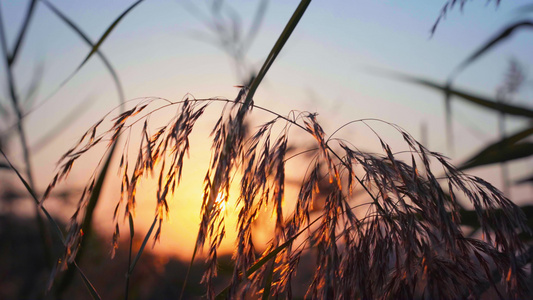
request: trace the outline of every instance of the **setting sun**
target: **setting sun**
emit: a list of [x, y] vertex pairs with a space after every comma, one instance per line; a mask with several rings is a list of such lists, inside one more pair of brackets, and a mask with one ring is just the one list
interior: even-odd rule
[[227, 197], [223, 192], [219, 192], [216, 199], [215, 200], [215, 205], [217, 205], [220, 207], [220, 211], [223, 212], [226, 210], [227, 198]]

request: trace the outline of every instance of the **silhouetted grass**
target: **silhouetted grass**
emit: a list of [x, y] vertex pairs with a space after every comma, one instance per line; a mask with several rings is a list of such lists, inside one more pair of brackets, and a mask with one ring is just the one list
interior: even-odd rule
[[[121, 196], [114, 213], [115, 220], [130, 218], [135, 209], [137, 185], [153, 173], [158, 184], [154, 225], [159, 224], [153, 239], [159, 239], [161, 225], [169, 208], [167, 200], [179, 185], [189, 146], [189, 136], [207, 107], [219, 102], [225, 103], [220, 117], [212, 131], [212, 154], [210, 166], [205, 176], [201, 223], [197, 241], [198, 249], [207, 242], [209, 257], [204, 277], [209, 298], [213, 298], [212, 279], [216, 276], [218, 249], [226, 231], [222, 207], [216, 200], [222, 192], [226, 202], [231, 184], [240, 176], [240, 191], [238, 197], [238, 235], [233, 259], [235, 266], [231, 283], [225, 295], [231, 297], [260, 294], [263, 289], [270, 290], [271, 295], [290, 295], [291, 283], [304, 248], [315, 248], [318, 268], [308, 288], [308, 296], [315, 298], [339, 297], [350, 298], [384, 298], [407, 297], [453, 298], [467, 294], [486, 281], [499, 284], [491, 275], [494, 267], [502, 277], [501, 283], [506, 285], [507, 295], [524, 295], [526, 274], [516, 256], [525, 250], [518, 234], [529, 231], [523, 212], [485, 180], [463, 173], [451, 165], [445, 157], [424, 147], [398, 126], [389, 124], [399, 132], [406, 143], [410, 163], [399, 160], [386, 142], [376, 134], [384, 152], [380, 155], [362, 152], [348, 141], [327, 137], [313, 114], [304, 112], [283, 116], [273, 113], [273, 119], [249, 133], [245, 124], [253, 110], [262, 107], [245, 105], [246, 89], [239, 101], [216, 98], [210, 99], [191, 99], [175, 102], [147, 99], [111, 120], [103, 119], [87, 131], [79, 143], [63, 156], [60, 169], [50, 187], [62, 180], [81, 156], [99, 143], [111, 144], [123, 134], [130, 134], [136, 124], [141, 128], [142, 140], [135, 146], [126, 141], [128, 147], [135, 147], [138, 156], [130, 162], [126, 155], [130, 150], [125, 147], [121, 161], [122, 179]], [[290, 135], [302, 132], [315, 138], [319, 151], [309, 162], [308, 170], [295, 205], [288, 216], [283, 215], [286, 158]], [[275, 234], [269, 246], [259, 258], [252, 240], [254, 218], [267, 207], [275, 213]], [[468, 200], [474, 208], [485, 240], [478, 240], [465, 236], [461, 228], [459, 197]], [[311, 202], [321, 192], [316, 188], [324, 173], [329, 179], [329, 191], [320, 217], [316, 220], [310, 218]], [[149, 132], [148, 121], [152, 112], [176, 107], [177, 114], [166, 125], [153, 133]], [[73, 261], [80, 237], [80, 222], [75, 214], [67, 242], [68, 249], [61, 262]], [[371, 201], [356, 209], [365, 212], [361, 218], [352, 209], [363, 196], [353, 197], [354, 188], [363, 188]], [[304, 230], [306, 239], [300, 246], [292, 243]], [[380, 120], [359, 120], [352, 123], [367, 126]], [[82, 212], [88, 200], [87, 196], [80, 199], [78, 212]], [[94, 186], [94, 176], [83, 193], [88, 195]], [[445, 175], [439, 178], [432, 172], [436, 169], [443, 170]], [[272, 129], [281, 122], [281, 131]], [[107, 123], [111, 128], [98, 130]], [[316, 221], [316, 227], [308, 226]]]
[[[446, 157], [425, 147], [399, 126], [376, 119], [360, 119], [340, 126], [362, 126], [371, 129], [382, 148], [380, 154], [361, 151], [356, 141], [337, 138], [337, 131], [327, 135], [314, 113], [296, 111], [283, 115], [254, 104], [254, 94], [311, 2], [304, 0], [299, 5], [259, 71], [233, 100], [221, 98], [196, 99], [190, 94], [180, 101], [144, 97], [129, 110], [109, 113], [86, 131], [76, 144], [61, 157], [59, 168], [41, 199], [33, 186], [29, 153], [22, 123], [23, 113], [20, 109], [12, 80], [9, 84], [25, 159], [26, 177], [13, 166], [3, 151], [7, 167], [12, 169], [55, 229], [64, 246], [63, 253], [52, 271], [50, 286], [59, 272], [70, 267], [78, 269], [92, 297], [99, 298], [98, 292], [77, 265], [76, 258], [83, 247], [84, 234], [90, 232], [92, 215], [116, 148], [120, 156], [120, 197], [112, 214], [116, 227], [113, 237], [113, 252], [118, 251], [120, 220], [128, 220], [130, 236], [128, 253], [118, 252], [127, 262], [124, 296], [127, 300], [131, 290], [130, 284], [141, 256], [152, 237], [155, 244], [161, 235], [161, 226], [170, 210], [169, 199], [177, 193], [189, 152], [191, 134], [202, 120], [207, 109], [220, 109], [219, 118], [209, 134], [211, 141], [210, 163], [203, 181], [201, 216], [195, 248], [189, 268], [196, 268], [195, 259], [197, 251], [206, 248], [208, 254], [201, 280], [207, 298], [247, 298], [292, 297], [295, 290], [305, 289], [305, 297], [316, 299], [450, 299], [482, 296], [489, 287], [502, 298], [522, 298], [528, 294], [526, 265], [530, 263], [533, 253], [519, 237], [530, 232], [524, 213], [491, 184], [480, 178], [466, 174], [463, 170], [484, 159], [490, 161], [491, 151], [529, 136], [530, 128], [492, 145], [459, 168], [454, 167]], [[107, 147], [83, 191], [71, 218], [66, 236], [44, 206], [46, 199], [57, 185], [67, 177], [74, 166], [85, 154], [102, 144]], [[229, 283], [224, 287], [216, 280], [220, 265], [219, 248], [226, 234], [225, 209], [232, 184], [238, 186], [236, 209], [238, 219], [234, 253], [226, 270]], [[154, 220], [143, 239], [135, 246], [135, 212], [138, 185], [150, 178], [157, 180], [157, 189], [152, 198], [155, 204]], [[403, 79], [437, 89], [489, 108], [529, 116], [530, 110], [489, 100], [426, 80], [400, 75]], [[122, 94], [118, 77], [99, 48], [119, 21], [141, 1], [137, 1], [121, 14], [96, 43], [92, 43], [75, 24], [50, 3], [42, 1], [92, 47], [74, 75], [94, 53], [104, 60]], [[286, 163], [296, 157], [290, 149], [307, 153], [304, 178], [300, 184], [297, 199], [286, 201], [287, 177]], [[262, 211], [272, 212], [274, 234], [266, 249], [253, 245], [254, 222]], [[396, 153], [374, 128], [376, 124], [384, 124], [394, 129], [402, 139], [405, 146]], [[172, 110], [176, 113], [164, 126], [153, 131], [149, 117], [162, 110]], [[293, 141], [293, 136], [309, 136], [316, 143], [308, 149]], [[2, 41], [9, 77], [19, 42], [11, 55]], [[253, 124], [256, 110], [265, 111], [271, 118], [264, 124]], [[473, 239], [465, 230], [464, 225], [475, 227], [483, 234], [482, 239]], [[312, 258], [313, 273], [297, 277], [299, 271], [306, 270]], [[312, 207], [318, 197], [323, 200], [320, 208]], [[477, 54], [466, 60], [466, 65], [482, 54]], [[138, 142], [130, 137], [140, 132]], [[465, 202], [474, 209], [465, 212]], [[181, 297], [188, 281], [186, 276]], [[28, 14], [33, 10], [34, 0]]]

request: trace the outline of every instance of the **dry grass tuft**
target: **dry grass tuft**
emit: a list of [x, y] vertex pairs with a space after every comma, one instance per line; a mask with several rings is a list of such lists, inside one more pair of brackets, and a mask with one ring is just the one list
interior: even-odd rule
[[[225, 235], [225, 215], [219, 203], [228, 199], [231, 183], [240, 185], [237, 207], [238, 219], [236, 245], [233, 258], [235, 264], [230, 286], [220, 295], [232, 298], [242, 298], [264, 293], [291, 298], [293, 281], [305, 249], [311, 248], [315, 251], [317, 269], [308, 285], [307, 297], [348, 299], [425, 298], [456, 298], [476, 296], [480, 286], [490, 283], [504, 297], [522, 297], [526, 292], [524, 263], [518, 257], [526, 250], [518, 235], [529, 231], [522, 211], [489, 183], [479, 178], [465, 174], [451, 165], [446, 157], [427, 149], [398, 126], [377, 120], [357, 120], [346, 125], [368, 125], [377, 122], [385, 123], [397, 130], [403, 138], [407, 150], [397, 154], [376, 132], [376, 136], [382, 147], [382, 154], [364, 153], [348, 141], [327, 136], [317, 120], [316, 114], [304, 113], [283, 116], [245, 102], [247, 91], [244, 87], [237, 99], [195, 99], [190, 96], [178, 102], [156, 99], [147, 99], [112, 120], [107, 116], [89, 129], [79, 142], [62, 157], [59, 170], [46, 193], [67, 176], [75, 161], [97, 144], [106, 143], [111, 147], [119, 136], [126, 136], [120, 161], [121, 195], [113, 214], [116, 224], [113, 247], [118, 248], [119, 218], [133, 219], [136, 201], [136, 188], [143, 179], [153, 176], [158, 181], [155, 216], [158, 226], [154, 239], [160, 238], [162, 224], [169, 209], [168, 198], [178, 188], [189, 149], [189, 136], [208, 106], [225, 103], [212, 133], [211, 161], [205, 177], [201, 217], [196, 248], [208, 247], [207, 267], [203, 278], [209, 300], [216, 297], [212, 279], [217, 275], [217, 251]], [[315, 138], [317, 150], [311, 158], [294, 207], [284, 208], [286, 165], [291, 136], [303, 132]], [[84, 191], [71, 222], [63, 264], [74, 260], [82, 236], [80, 218], [95, 182], [94, 174]], [[267, 208], [275, 215], [274, 234], [268, 247], [259, 258], [253, 242], [253, 224], [259, 213]], [[463, 232], [459, 211], [466, 200], [475, 209], [483, 235], [483, 240], [472, 239]], [[154, 111], [176, 108], [176, 116], [154, 134], [150, 132], [149, 119]], [[271, 120], [252, 131], [248, 122], [253, 108], [267, 111], [274, 116]], [[318, 217], [312, 217], [314, 199], [324, 196], [325, 201]], [[135, 126], [141, 128], [142, 137], [137, 146], [130, 143], [130, 136]], [[137, 157], [129, 158], [130, 149], [136, 149]], [[304, 242], [295, 244], [296, 237], [304, 235]], [[324, 177], [330, 180], [325, 189], [321, 188]], [[110, 122], [110, 129], [100, 129]], [[444, 174], [437, 177], [435, 169]], [[505, 285], [505, 291], [499, 289], [500, 284]], [[407, 162], [398, 158], [408, 156]]]

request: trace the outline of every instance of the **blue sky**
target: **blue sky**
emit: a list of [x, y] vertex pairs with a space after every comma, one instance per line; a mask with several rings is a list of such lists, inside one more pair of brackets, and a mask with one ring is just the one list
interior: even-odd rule
[[[314, 1], [270, 73], [255, 103], [261, 104], [260, 95], [266, 93], [264, 103], [293, 103], [284, 109], [309, 109], [324, 113], [331, 107], [337, 107], [339, 103], [352, 113], [345, 115], [346, 119], [369, 117], [383, 118], [415, 130], [420, 121], [426, 121], [423, 115], [440, 115], [441, 102], [423, 89], [376, 76], [367, 71], [367, 67], [378, 67], [444, 81], [453, 68], [496, 31], [517, 17], [515, 9], [528, 1], [502, 1], [500, 7], [481, 1], [468, 2], [462, 12], [455, 7], [441, 23], [435, 35], [431, 39], [429, 32], [444, 2], [440, 1]], [[205, 26], [186, 9], [180, 1], [153, 0], [144, 2], [125, 18], [105, 43], [102, 49], [119, 73], [125, 87], [127, 98], [146, 96], [180, 97], [189, 91], [197, 97], [223, 96], [231, 98], [235, 92], [233, 85], [239, 83], [228, 57], [219, 49], [197, 38], [199, 32], [208, 33]], [[84, 43], [43, 5], [38, 3], [37, 13], [25, 43], [22, 62], [16, 66], [18, 82], [25, 81], [36, 63], [45, 62], [45, 78], [41, 94], [42, 99], [71, 73], [88, 50]], [[526, 66], [530, 63], [531, 40], [527, 32], [518, 34], [474, 64], [459, 76], [457, 84], [490, 96], [501, 81], [509, 59], [514, 57]], [[51, 1], [72, 19], [96, 41], [116, 16], [133, 1]], [[270, 1], [263, 26], [248, 56], [252, 63], [259, 66], [296, 5], [297, 1]], [[95, 57], [64, 90], [80, 89], [97, 97], [98, 106], [108, 104], [113, 94], [109, 76], [99, 60]], [[10, 42], [21, 17], [27, 3], [23, 1], [3, 1], [2, 8]], [[255, 4], [248, 1], [228, 1], [242, 16], [244, 29], [249, 24]], [[375, 101], [411, 112], [407, 118], [398, 115], [395, 109], [387, 111]], [[59, 94], [51, 103], [61, 103], [63, 97]], [[522, 98], [531, 97], [531, 91], [525, 90]], [[311, 94], [315, 95], [314, 100], [305, 99]], [[439, 141], [434, 141], [433, 146], [441, 147]], [[412, 121], [415, 114], [418, 122]]]

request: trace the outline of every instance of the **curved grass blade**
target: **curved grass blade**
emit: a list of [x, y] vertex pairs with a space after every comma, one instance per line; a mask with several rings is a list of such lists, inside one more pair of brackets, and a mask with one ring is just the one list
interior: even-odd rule
[[[78, 67], [48, 96], [36, 106], [30, 112], [34, 111], [48, 101], [67, 83], [72, 79], [83, 66], [91, 57], [94, 53], [98, 53], [99, 48], [109, 35], [112, 31], [125, 16], [134, 8], [144, 0], [139, 0], [130, 6], [110, 25], [96, 44], [91, 44], [92, 47], [89, 53]], [[39, 0], [41, 1], [46, 4], [46, 3], [51, 4], [45, 0]]]
[[533, 127], [530, 127], [516, 133], [488, 146], [486, 149], [493, 149], [513, 144], [518, 142], [528, 137], [533, 134]]
[[456, 77], [459, 73], [476, 60], [496, 45], [510, 37], [511, 35], [519, 29], [526, 28], [530, 27], [533, 28], [533, 23], [529, 21], [522, 21], [514, 23], [508, 26], [501, 32], [490, 39], [482, 46], [468, 57], [460, 64], [454, 70], [449, 77], [451, 79]]
[[[95, 45], [94, 43], [94, 45], [89, 53], [83, 61], [78, 68], [79, 69], [87, 62], [94, 53], [96, 53], [101, 45], [106, 39], [119, 22], [133, 9], [144, 0], [138, 0], [130, 6], [111, 24], [104, 33], [101, 37]], [[46, 0], [41, 0], [44, 1]]]
[[526, 177], [515, 181], [515, 184], [519, 184], [517, 185], [523, 184], [530, 183], [528, 184], [533, 184], [533, 174], [530, 175]]
[[454, 150], [454, 136], [453, 132], [452, 113], [451, 99], [451, 95], [449, 92], [450, 87], [452, 82], [448, 82], [447, 87], [446, 85], [447, 91], [446, 90], [445, 93], [444, 97], [445, 115], [446, 133], [447, 133], [446, 137], [447, 141], [448, 149], [452, 154]]
[[[54, 229], [57, 235], [60, 239], [63, 245], [65, 244], [65, 239], [64, 235], [56, 221], [52, 217], [49, 213], [41, 203], [37, 197], [36, 194], [29, 184], [22, 176], [18, 170], [14, 167], [4, 152], [0, 148], [0, 153], [3, 155], [10, 167], [16, 173], [18, 177], [25, 187], [35, 202], [45, 215], [48, 220]], [[89, 291], [93, 299], [101, 299], [93, 285], [90, 282], [79, 266], [74, 262], [75, 269], [76, 268], [82, 277], [85, 285]]]
[[484, 152], [475, 156], [466, 162], [457, 169], [464, 170], [472, 168], [491, 164], [500, 163], [527, 157], [533, 155], [533, 143], [525, 142], [506, 146], [502, 148]]
[[106, 67], [109, 71], [115, 83], [119, 96], [121, 103], [125, 101], [125, 98], [123, 90], [122, 85], [117, 74], [109, 61], [105, 55], [99, 50], [99, 46], [102, 44], [105, 39], [120, 20], [120, 19], [124, 17], [127, 12], [135, 7], [141, 0], [131, 6], [108, 28], [97, 44], [94, 44], [86, 34], [77, 25], [58, 9], [56, 7], [46, 0], [40, 0], [48, 7], [63, 21], [81, 37], [92, 49], [85, 59], [75, 72], [75, 74], [92, 55], [92, 54], [96, 53], [100, 58]]
[[455, 68], [449, 76], [447, 81], [445, 93], [445, 105], [446, 123], [448, 142], [449, 147], [453, 149], [453, 131], [451, 119], [451, 94], [450, 92], [452, 83], [459, 73], [476, 60], [492, 48], [512, 35], [517, 29], [526, 27], [533, 27], [533, 23], [526, 21], [522, 21], [511, 25], [506, 28], [501, 32], [492, 38], [467, 58]]
[[[518, 132], [514, 134], [489, 145], [475, 155], [464, 163], [462, 167], [464, 169], [487, 164], [482, 162], [489, 160], [496, 160], [505, 158], [506, 153], [509, 155], [508, 160], [521, 158], [527, 156], [527, 146], [516, 146], [515, 144], [520, 141], [532, 135], [533, 135], [533, 127], [530, 127]], [[521, 154], [526, 156], [513, 158], [513, 156], [518, 156]], [[479, 165], [468, 166], [474, 163]], [[495, 162], [502, 162], [507, 160], [497, 161]]]
[[[125, 102], [123, 90], [118, 76], [108, 60], [99, 49], [101, 45], [120, 21], [124, 17], [136, 6], [144, 0], [139, 0], [126, 9], [108, 28], [96, 44], [93, 43], [86, 34], [65, 15], [56, 8], [56, 7], [46, 0], [40, 0], [83, 39], [91, 47], [91, 51], [77, 69], [71, 76], [73, 76], [86, 62], [95, 52], [98, 55], [104, 63], [111, 74], [113, 78], [119, 94], [121, 105]], [[91, 195], [82, 227], [86, 235], [90, 234], [91, 223], [93, 211], [96, 206], [99, 197], [101, 193], [101, 189], [105, 179], [110, 162], [115, 150], [116, 144], [116, 140], [111, 149], [97, 180], [95, 187]]]
[[492, 99], [477, 95], [471, 92], [457, 89], [453, 89], [433, 81], [412, 76], [396, 72], [389, 71], [379, 72], [389, 77], [393, 77], [400, 80], [420, 85], [440, 91], [457, 97], [469, 103], [475, 104], [479, 106], [505, 114], [533, 118], [533, 110], [524, 107], [502, 103], [498, 103]]

